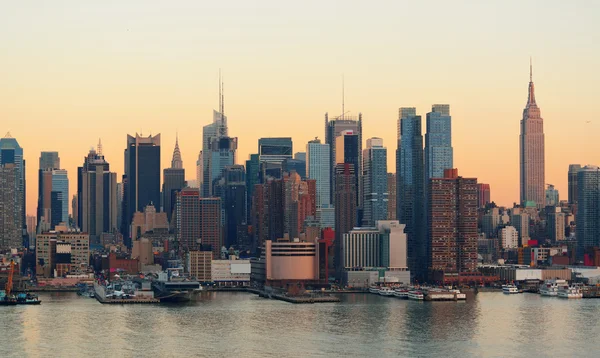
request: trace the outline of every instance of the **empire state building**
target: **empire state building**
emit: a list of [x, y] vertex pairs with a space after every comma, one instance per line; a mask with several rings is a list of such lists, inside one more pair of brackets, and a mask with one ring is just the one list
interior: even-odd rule
[[520, 200], [522, 204], [529, 201], [535, 202], [536, 206], [541, 209], [545, 204], [545, 150], [543, 126], [543, 120], [540, 113], [540, 110], [536, 103], [534, 89], [534, 84], [532, 78], [532, 68], [530, 63], [530, 78], [527, 103], [523, 113], [523, 117], [521, 121], [519, 142], [520, 146]]

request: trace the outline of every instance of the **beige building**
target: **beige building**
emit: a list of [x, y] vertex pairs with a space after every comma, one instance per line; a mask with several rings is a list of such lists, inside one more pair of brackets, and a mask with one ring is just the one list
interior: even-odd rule
[[249, 285], [250, 279], [251, 267], [250, 260], [239, 260], [234, 257], [227, 260], [212, 260], [211, 267], [211, 277], [213, 282], [220, 286], [245, 286]]
[[319, 280], [319, 256], [317, 243], [318, 239], [312, 242], [288, 241], [282, 241], [274, 242], [270, 240], [266, 240], [263, 247], [262, 254], [260, 259], [251, 260], [251, 278], [260, 285], [281, 285], [284, 281], [303, 282], [309, 281], [314, 282]]
[[[46, 277], [50, 277], [55, 267], [54, 259], [56, 254], [57, 243], [66, 243], [70, 244], [71, 248], [70, 252], [71, 256], [71, 265], [85, 270], [89, 265], [89, 257], [90, 253], [89, 246], [89, 235], [86, 233], [74, 232], [70, 231], [58, 232], [53, 231], [40, 234], [36, 236], [36, 248], [37, 274], [42, 275]], [[43, 260], [44, 266], [40, 265], [40, 259]]]
[[191, 277], [195, 278], [200, 282], [208, 282], [212, 281], [211, 273], [212, 257], [212, 251], [200, 251], [194, 250], [188, 252], [187, 259], [187, 270]]
[[139, 240], [133, 241], [133, 245], [131, 257], [133, 259], [138, 259], [142, 265], [150, 265], [154, 264], [154, 258], [152, 242], [146, 238], [142, 238]]
[[148, 232], [153, 232], [157, 230], [169, 231], [169, 224], [166, 213], [162, 212], [157, 213], [155, 207], [151, 205], [147, 205], [144, 212], [135, 212], [132, 220], [131, 229], [132, 241], [138, 240], [138, 230], [141, 235]]

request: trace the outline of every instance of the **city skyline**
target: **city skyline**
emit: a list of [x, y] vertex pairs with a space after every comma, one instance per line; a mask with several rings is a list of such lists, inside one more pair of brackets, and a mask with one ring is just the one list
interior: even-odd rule
[[[360, 19], [360, 7], [325, 6], [319, 14], [310, 5], [294, 14], [277, 5], [234, 27], [244, 11], [210, 11], [217, 18], [210, 20], [192, 3], [182, 3], [180, 8], [165, 10], [157, 4], [146, 4], [144, 16], [131, 20], [135, 8], [122, 8], [123, 14], [108, 20], [92, 16], [95, 10], [113, 11], [111, 5], [91, 4], [83, 14], [75, 11], [82, 9], [75, 4], [62, 16], [51, 6], [43, 18], [18, 4], [7, 6], [7, 20], [0, 25], [7, 56], [0, 60], [6, 69], [0, 93], [6, 100], [0, 111], [6, 120], [2, 133], [11, 132], [24, 149], [27, 166], [27, 214], [35, 214], [37, 196], [35, 164], [41, 151], [58, 151], [69, 175], [70, 193], [75, 192], [76, 168], [89, 149], [102, 137], [105, 156], [120, 178], [123, 173], [124, 136], [137, 132], [163, 134], [163, 147], [173, 148], [177, 131], [188, 179], [194, 179], [196, 157], [201, 147], [202, 127], [210, 123], [212, 110], [217, 108], [217, 70], [223, 67], [227, 85], [227, 111], [231, 133], [239, 137], [237, 164], [243, 164], [261, 137], [292, 136], [296, 148], [301, 148], [317, 135], [324, 142], [322, 121], [325, 111], [332, 117], [342, 114], [341, 76], [345, 75], [345, 108], [354, 115], [363, 112], [363, 138], [382, 137], [386, 143], [394, 143], [397, 108], [413, 105], [423, 117], [433, 103], [447, 103], [452, 107], [454, 164], [466, 176], [491, 184], [493, 202], [508, 206], [519, 201], [518, 135], [528, 74], [527, 61], [531, 54], [536, 68], [536, 101], [544, 110], [546, 145], [546, 182], [554, 184], [566, 199], [568, 164], [595, 164], [600, 145], [591, 139], [599, 124], [590, 119], [599, 75], [593, 68], [600, 54], [590, 48], [593, 9], [581, 10], [573, 3], [541, 8], [532, 3], [494, 8], [502, 22], [514, 26], [512, 30], [500, 32], [482, 16], [471, 15], [490, 11], [491, 4], [480, 4], [469, 14], [456, 14], [451, 21], [442, 15], [449, 4], [438, 4], [439, 13], [431, 14], [424, 5], [412, 4], [410, 17], [402, 4], [391, 4], [382, 21], [370, 30], [346, 27], [342, 33], [333, 25]], [[395, 40], [398, 30], [391, 26], [393, 14], [409, 24], [430, 15], [436, 28], [428, 33]], [[462, 49], [439, 58], [427, 44], [434, 40]], [[197, 36], [215, 21], [223, 21], [226, 31], [212, 39]], [[401, 40], [420, 54], [409, 60], [393, 49]], [[171, 27], [172, 35], [156, 38], [155, 23], [168, 27], [178, 20], [182, 25]], [[298, 24], [307, 18], [316, 24], [303, 34], [283, 23]], [[315, 59], [323, 53], [353, 52], [358, 55]], [[388, 168], [393, 170], [395, 159], [389, 147]], [[167, 168], [171, 158], [163, 154], [160, 168]], [[31, 55], [44, 50], [44, 62]], [[538, 14], [533, 25], [528, 19], [531, 12]], [[258, 39], [275, 28], [278, 33]], [[490, 170], [489, 161], [502, 170]], [[248, 25], [264, 23], [258, 30]], [[285, 45], [290, 36], [295, 47]], [[49, 35], [37, 38], [42, 29]], [[560, 145], [567, 140], [578, 145]], [[249, 41], [240, 44], [236, 36]]]

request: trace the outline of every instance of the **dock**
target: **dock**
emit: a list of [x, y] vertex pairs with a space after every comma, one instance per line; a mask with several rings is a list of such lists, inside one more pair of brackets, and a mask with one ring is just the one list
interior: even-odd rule
[[96, 298], [100, 303], [105, 304], [156, 304], [160, 303], [160, 300], [155, 298], [149, 299], [135, 299], [137, 298], [129, 299], [103, 299], [96, 295]]
[[256, 294], [260, 297], [269, 298], [279, 300], [290, 303], [299, 304], [329, 303], [336, 303], [341, 301], [339, 297], [328, 295], [315, 295], [313, 294], [307, 295], [289, 296], [284, 294], [272, 292], [268, 292], [264, 291], [254, 288], [248, 288], [247, 291], [248, 292]]

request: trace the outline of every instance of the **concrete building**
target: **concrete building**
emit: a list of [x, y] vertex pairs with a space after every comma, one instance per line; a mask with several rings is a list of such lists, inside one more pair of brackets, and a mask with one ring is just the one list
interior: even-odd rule
[[429, 183], [428, 197], [429, 249], [429, 256], [430, 270], [449, 273], [472, 272], [476, 270], [477, 264], [477, 179], [458, 177], [458, 169], [446, 169], [444, 173], [444, 178], [432, 178]]
[[559, 242], [565, 240], [565, 227], [566, 219], [565, 215], [560, 207], [546, 207], [546, 221], [547, 235], [549, 240], [553, 243]]
[[317, 242], [284, 241], [274, 242], [268, 239], [264, 245], [260, 259], [255, 259], [251, 260], [251, 280], [255, 282], [258, 286], [283, 287], [288, 283], [295, 283], [315, 284], [320, 282], [319, 265], [319, 252]]
[[500, 232], [500, 236], [503, 249], [514, 249], [519, 247], [519, 236], [518, 232], [516, 228], [512, 226], [507, 226], [502, 228]]
[[200, 244], [201, 235], [200, 218], [200, 194], [198, 190], [189, 188], [185, 188], [176, 194], [176, 204], [175, 208], [176, 212], [176, 236], [181, 248], [193, 250], [197, 250]]
[[388, 216], [387, 214], [388, 200], [389, 196], [387, 178], [387, 150], [383, 145], [383, 140], [380, 138], [371, 138], [367, 140], [367, 147], [363, 152], [363, 171], [362, 175], [363, 201], [363, 211], [362, 226], [374, 226], [376, 221], [386, 220]]
[[568, 174], [568, 203], [572, 205], [573, 204], [577, 204], [577, 197], [578, 193], [577, 186], [578, 178], [577, 180], [578, 172], [581, 168], [581, 164], [570, 164]]
[[23, 225], [20, 205], [22, 204], [19, 188], [19, 173], [15, 164], [8, 163], [0, 165], [0, 249], [15, 249], [23, 247], [23, 236], [22, 231]]
[[[334, 169], [337, 163], [341, 163], [337, 159], [339, 156], [338, 151], [343, 150], [337, 147], [337, 138], [343, 134], [341, 133], [350, 131], [358, 136], [357, 143], [358, 147], [356, 150], [358, 157], [354, 166], [357, 178], [362, 171], [362, 115], [360, 112], [357, 117], [350, 116], [345, 113], [331, 120], [330, 121], [327, 112], [325, 115], [325, 144], [330, 145], [330, 168], [333, 168], [330, 172], [331, 197], [331, 204], [335, 205], [335, 190], [336, 186], [335, 182], [336, 176]], [[356, 201], [361, 197], [360, 189], [356, 187], [357, 192]]]
[[169, 228], [169, 223], [167, 219], [166, 213], [158, 213], [153, 205], [149, 205], [145, 207], [143, 212], [136, 212], [133, 217], [130, 230], [132, 241], [139, 239], [143, 235], [152, 232], [156, 233], [161, 232], [168, 232]]
[[405, 225], [401, 224], [394, 219], [393, 221], [378, 221], [375, 227], [368, 227], [354, 228], [348, 233], [343, 235], [342, 252], [344, 270], [361, 270], [365, 268], [375, 267], [384, 268], [397, 271], [407, 271], [407, 249], [406, 236], [404, 232]]
[[525, 213], [521, 208], [513, 208], [511, 215], [511, 225], [515, 227], [519, 234], [519, 246], [526, 244], [530, 238], [529, 229], [529, 224], [530, 218], [529, 214]]
[[396, 173], [397, 177], [396, 192], [397, 217], [401, 224], [405, 224], [408, 243], [408, 264], [411, 271], [417, 278], [424, 279], [427, 275], [427, 249], [425, 232], [424, 191], [424, 160], [421, 116], [416, 115], [416, 109], [412, 107], [404, 107], [399, 109], [398, 130], [398, 146], [396, 154]]
[[316, 181], [316, 194], [317, 206], [322, 207], [330, 204], [331, 200], [331, 173], [330, 150], [330, 144], [322, 144], [320, 140], [316, 139], [311, 141], [307, 144], [306, 161], [306, 169], [307, 177]]
[[378, 229], [383, 239], [382, 262], [383, 266], [394, 271], [408, 271], [407, 250], [407, 238], [405, 232], [405, 225], [396, 220], [383, 220], [376, 223]]
[[545, 195], [544, 191], [545, 179], [545, 141], [543, 127], [543, 120], [541, 116], [540, 110], [536, 103], [532, 76], [531, 65], [530, 68], [530, 76], [527, 105], [523, 111], [523, 116], [520, 125], [521, 126], [519, 141], [520, 147], [520, 200], [522, 205], [528, 201], [533, 201], [540, 210], [545, 204]]
[[337, 164], [335, 168], [336, 173], [335, 202], [335, 236], [334, 246], [336, 271], [339, 277], [344, 266], [342, 255], [342, 245], [343, 235], [349, 232], [356, 226], [357, 222], [356, 189], [355, 184], [354, 165], [346, 163], [347, 164]]
[[548, 187], [545, 192], [545, 206], [558, 206], [560, 202], [559, 197], [559, 193], [557, 189], [555, 189], [554, 185], [548, 183]]
[[121, 230], [127, 246], [131, 248], [131, 240], [129, 229], [135, 212], [142, 212], [146, 206], [153, 205], [159, 212], [161, 199], [160, 190], [160, 151], [161, 147], [160, 142], [160, 133], [154, 136], [142, 137], [136, 133], [135, 137], [127, 135], [127, 147], [125, 150], [125, 169], [123, 177], [124, 193], [123, 214]]
[[179, 191], [185, 187], [185, 172], [178, 143], [178, 138], [177, 136], [171, 163], [171, 167], [163, 169], [163, 179], [162, 194], [163, 210], [167, 215], [169, 222], [171, 221], [175, 205], [175, 196], [177, 191]]
[[482, 220], [482, 232], [485, 234], [486, 238], [494, 238], [498, 237], [498, 228], [501, 223], [501, 218], [499, 208], [491, 208], [487, 213], [483, 215]]
[[136, 259], [143, 265], [154, 265], [154, 258], [152, 242], [146, 238], [140, 238], [142, 239], [133, 241], [133, 245], [131, 257], [132, 259]]
[[54, 271], [56, 263], [55, 257], [57, 252], [56, 245], [61, 242], [71, 245], [70, 254], [71, 260], [70, 264], [81, 269], [86, 269], [89, 265], [90, 250], [89, 249], [89, 235], [85, 233], [70, 231], [53, 231], [36, 235], [36, 248], [37, 274], [46, 277], [51, 277]]
[[217, 286], [234, 287], [247, 287], [250, 283], [251, 265], [250, 260], [239, 260], [234, 257], [227, 260], [213, 260], [211, 264], [211, 276], [212, 280]]

